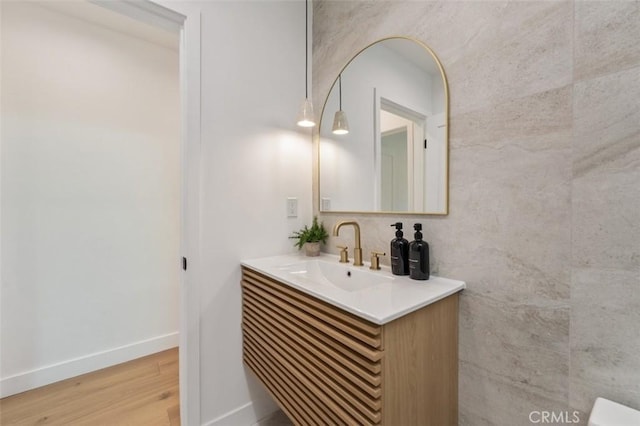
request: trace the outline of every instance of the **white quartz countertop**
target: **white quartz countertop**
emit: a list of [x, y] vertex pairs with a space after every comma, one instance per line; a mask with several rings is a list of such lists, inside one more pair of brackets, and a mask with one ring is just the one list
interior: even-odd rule
[[338, 256], [323, 254], [318, 258], [309, 257], [299, 254], [290, 254], [241, 261], [242, 265], [279, 281], [292, 287], [376, 324], [384, 324], [440, 300], [465, 288], [465, 282], [431, 275], [429, 280], [420, 281], [411, 279], [407, 276], [396, 276], [392, 274], [389, 267], [382, 266], [382, 270], [374, 271], [369, 269], [369, 265], [366, 261], [364, 266], [356, 267], [351, 264], [340, 264], [351, 277], [351, 270], [354, 277], [363, 278], [366, 282], [369, 278], [376, 284], [363, 288], [351, 288], [347, 290], [331, 284], [326, 280], [309, 279], [306, 273], [293, 272], [291, 265], [303, 265], [312, 258], [322, 262], [338, 262]]

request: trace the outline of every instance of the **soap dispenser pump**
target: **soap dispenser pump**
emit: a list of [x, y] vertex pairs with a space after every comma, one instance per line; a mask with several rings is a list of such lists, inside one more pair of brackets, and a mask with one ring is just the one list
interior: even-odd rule
[[396, 228], [395, 238], [390, 242], [390, 250], [391, 270], [394, 275], [409, 275], [409, 242], [403, 236], [403, 232], [402, 230], [403, 226], [402, 222], [397, 222], [390, 226]]
[[410, 278], [417, 280], [428, 280], [430, 275], [429, 258], [429, 246], [427, 242], [423, 241], [423, 237], [421, 232], [422, 228], [421, 224], [418, 223], [414, 225], [415, 233], [415, 240], [409, 244], [409, 262]]

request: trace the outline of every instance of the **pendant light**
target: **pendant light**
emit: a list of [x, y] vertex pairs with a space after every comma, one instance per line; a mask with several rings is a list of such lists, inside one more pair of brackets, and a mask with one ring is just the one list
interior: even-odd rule
[[316, 123], [313, 109], [313, 105], [308, 95], [308, 4], [309, 0], [305, 0], [305, 99], [301, 107], [297, 123], [298, 126], [303, 127], [314, 127]]
[[340, 135], [348, 134], [349, 130], [347, 118], [346, 113], [342, 109], [342, 104], [341, 81], [341, 73], [338, 78], [339, 88], [339, 110], [335, 113], [332, 131], [333, 134]]

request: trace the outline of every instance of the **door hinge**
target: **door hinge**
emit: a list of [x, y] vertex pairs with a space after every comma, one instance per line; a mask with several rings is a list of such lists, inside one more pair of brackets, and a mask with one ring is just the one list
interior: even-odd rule
[[182, 267], [185, 272], [187, 269], [187, 259], [186, 257], [182, 257]]

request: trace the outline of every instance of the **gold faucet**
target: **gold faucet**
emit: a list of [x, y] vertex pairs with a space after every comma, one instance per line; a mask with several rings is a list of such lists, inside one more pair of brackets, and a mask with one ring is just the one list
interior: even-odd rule
[[354, 221], [342, 221], [337, 223], [336, 223], [333, 229], [333, 236], [338, 236], [340, 228], [345, 225], [351, 225], [354, 227], [355, 233], [354, 263], [354, 266], [363, 266], [362, 256], [362, 252], [360, 234], [360, 228], [358, 223]]

